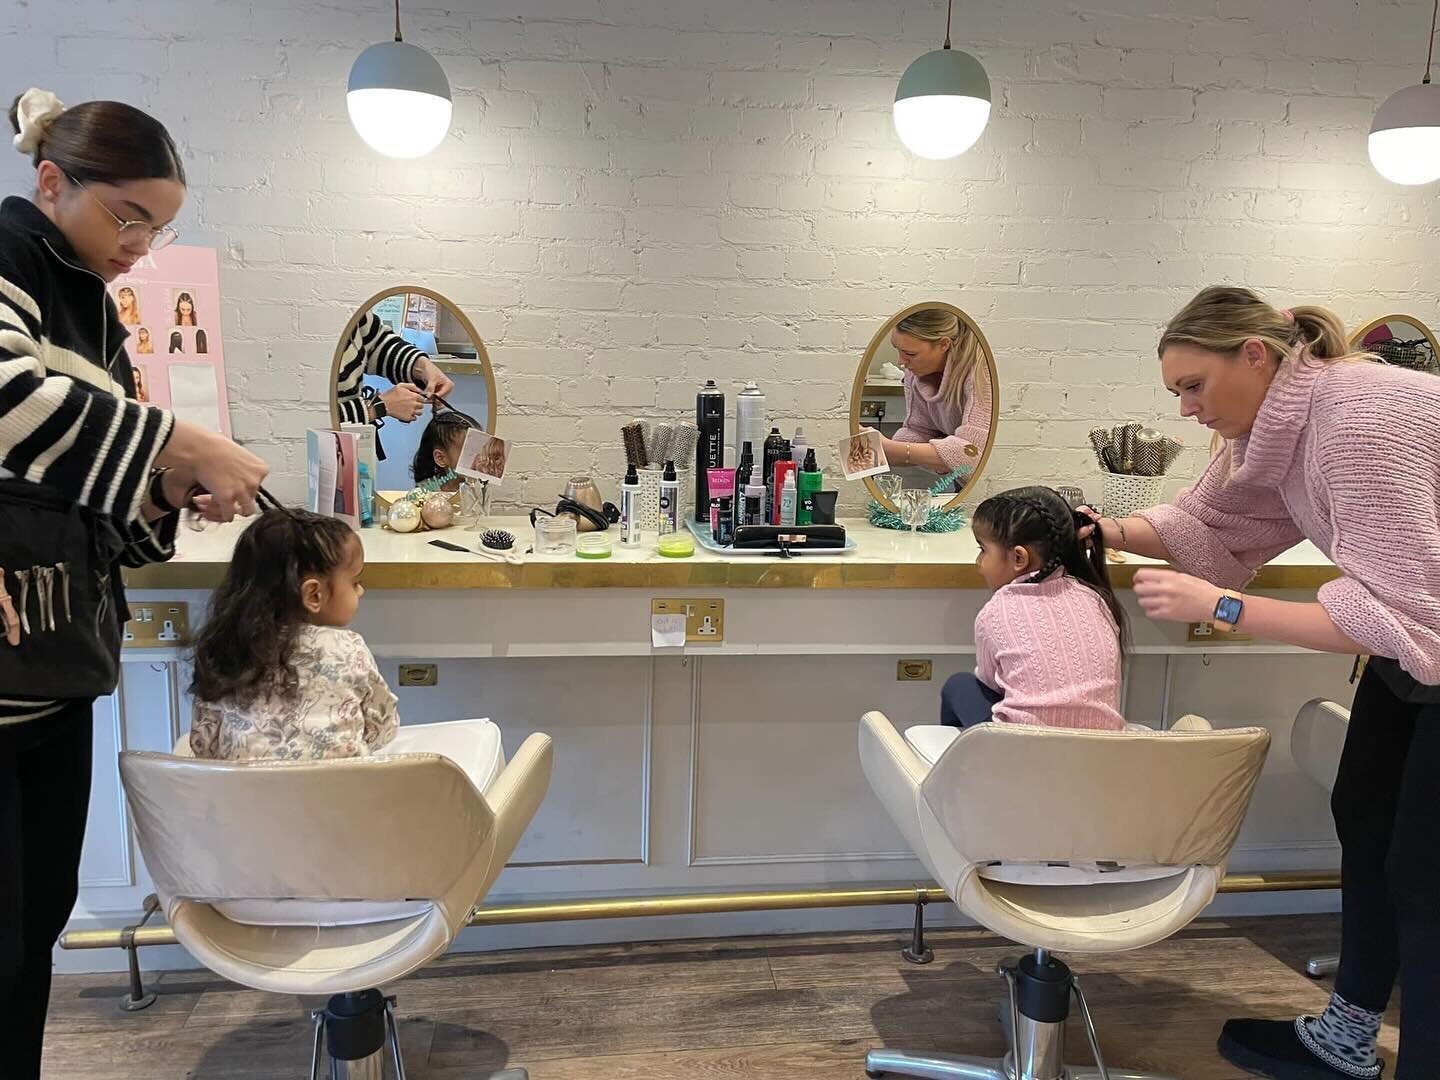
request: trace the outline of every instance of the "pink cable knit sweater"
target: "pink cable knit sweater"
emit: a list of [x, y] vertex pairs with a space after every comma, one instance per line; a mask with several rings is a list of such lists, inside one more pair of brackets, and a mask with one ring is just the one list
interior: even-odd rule
[[974, 469], [985, 450], [990, 434], [992, 391], [988, 366], [982, 361], [976, 363], [966, 378], [963, 395], [963, 408], [957, 409], [943, 401], [943, 381], [932, 376], [921, 380], [907, 373], [903, 380], [906, 415], [904, 423], [893, 437], [894, 441], [916, 443], [929, 441], [949, 470], [959, 468]]
[[1209, 466], [1196, 485], [1170, 504], [1140, 512], [1158, 532], [1176, 568], [1229, 588], [1243, 588], [1265, 562], [1306, 537], [1328, 555], [1344, 576], [1321, 587], [1318, 599], [1338, 628], [1374, 655], [1395, 658], [1419, 683], [1440, 685], [1440, 377], [1372, 363], [1317, 364], [1290, 359], [1276, 375], [1249, 435], [1233, 441]]
[[1112, 730], [1121, 730], [1125, 724], [1119, 710], [1121, 658], [1116, 624], [1100, 595], [1062, 570], [1034, 585], [1021, 578], [997, 590], [978, 614], [975, 626], [977, 654], [976, 677], [1005, 696], [992, 710], [993, 720], [1027, 725]]

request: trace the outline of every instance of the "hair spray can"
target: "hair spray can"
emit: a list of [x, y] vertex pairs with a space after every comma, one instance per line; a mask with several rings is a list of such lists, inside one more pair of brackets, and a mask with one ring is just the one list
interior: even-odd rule
[[725, 397], [712, 378], [698, 391], [696, 399], [696, 423], [699, 433], [695, 465], [695, 521], [703, 521], [707, 518], [711, 500], [708, 470], [722, 467], [723, 461], [724, 441]]
[[747, 441], [754, 448], [762, 447], [766, 434], [765, 415], [765, 396], [753, 381], [748, 383], [736, 396], [736, 424], [735, 443], [738, 457], [740, 449]]

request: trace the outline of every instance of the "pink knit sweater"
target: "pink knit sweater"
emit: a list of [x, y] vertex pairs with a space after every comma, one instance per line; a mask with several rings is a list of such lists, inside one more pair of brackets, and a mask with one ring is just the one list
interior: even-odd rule
[[981, 360], [966, 377], [961, 408], [950, 407], [943, 399], [943, 380], [932, 377], [921, 379], [906, 373], [903, 382], [906, 416], [903, 424], [893, 437], [895, 441], [916, 443], [928, 441], [934, 447], [949, 471], [958, 468], [974, 469], [985, 450], [990, 434], [992, 391], [988, 366]]
[[1440, 684], [1440, 377], [1369, 363], [1314, 364], [1291, 359], [1280, 368], [1249, 435], [1231, 442], [1194, 485], [1174, 502], [1139, 514], [1156, 528], [1176, 568], [1226, 587], [1243, 588], [1265, 562], [1306, 537], [1329, 556], [1344, 576], [1321, 587], [1318, 599], [1338, 628], [1375, 655], [1394, 658], [1421, 684]]
[[991, 712], [995, 721], [1044, 726], [1115, 730], [1123, 729], [1124, 721], [1119, 710], [1121, 663], [1117, 627], [1101, 596], [1060, 569], [1042, 582], [1031, 584], [1020, 578], [996, 591], [976, 618], [977, 679], [1005, 695]]

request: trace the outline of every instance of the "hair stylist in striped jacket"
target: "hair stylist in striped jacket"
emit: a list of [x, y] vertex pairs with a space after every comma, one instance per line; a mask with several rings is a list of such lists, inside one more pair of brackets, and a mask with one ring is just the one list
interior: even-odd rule
[[5, 631], [0, 640], [0, 1015], [5, 1017], [5, 1076], [38, 1078], [53, 944], [73, 908], [90, 787], [92, 702], [115, 688], [125, 604], [119, 569], [171, 558], [180, 505], [196, 484], [208, 491], [194, 506], [215, 521], [250, 512], [267, 468], [262, 460], [226, 439], [136, 401], [122, 323], [105, 286], [150, 250], [174, 240], [173, 221], [186, 195], [184, 172], [173, 142], [161, 123], [135, 108], [114, 102], [91, 102], [66, 110], [51, 93], [31, 89], [11, 107], [16, 148], [34, 160], [37, 186], [31, 198], [7, 198], [0, 206], [0, 617]]

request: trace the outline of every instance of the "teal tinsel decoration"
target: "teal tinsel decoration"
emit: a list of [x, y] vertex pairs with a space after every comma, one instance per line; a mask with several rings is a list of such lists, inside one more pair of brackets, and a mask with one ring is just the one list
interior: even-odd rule
[[[963, 509], [957, 507], [949, 510], [931, 508], [927, 522], [919, 527], [917, 531], [929, 533], [948, 533], [958, 531], [964, 527], [966, 519]], [[898, 513], [886, 508], [873, 498], [868, 505], [869, 521], [876, 527], [901, 531], [910, 531], [910, 527], [903, 523]], [[940, 494], [958, 479], [969, 474], [967, 470], [957, 469], [940, 478], [929, 490], [932, 496]]]
[[438, 491], [446, 484], [458, 478], [458, 474], [452, 470], [447, 470], [446, 472], [430, 479], [412, 489], [403, 496], [401, 501], [422, 501], [425, 496]]

